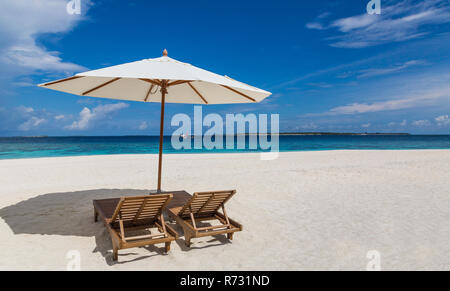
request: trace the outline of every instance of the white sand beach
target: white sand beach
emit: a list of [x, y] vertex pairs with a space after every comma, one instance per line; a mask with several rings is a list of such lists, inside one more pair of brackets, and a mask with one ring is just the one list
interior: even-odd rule
[[0, 160], [0, 270], [65, 270], [68, 262], [66, 255], [71, 249], [81, 252], [81, 270], [365, 270], [369, 260], [366, 256], [368, 251], [375, 250], [381, 254], [381, 270], [450, 270], [450, 150], [368, 151], [333, 151], [281, 153], [278, 159], [267, 161], [260, 160], [260, 154], [187, 154], [165, 155], [163, 163], [163, 190], [185, 190], [191, 193], [198, 191], [236, 189], [237, 193], [228, 204], [228, 216], [244, 224], [244, 230], [235, 234], [231, 243], [223, 236], [194, 239], [191, 249], [185, 248], [182, 235], [167, 255], [163, 254], [163, 245], [120, 250], [118, 262], [112, 262], [112, 249], [109, 235], [101, 222], [94, 223], [92, 200], [130, 195], [145, 194], [156, 187], [157, 155], [124, 155]]

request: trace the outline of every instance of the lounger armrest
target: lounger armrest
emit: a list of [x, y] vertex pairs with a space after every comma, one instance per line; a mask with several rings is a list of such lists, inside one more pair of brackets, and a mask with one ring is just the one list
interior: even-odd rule
[[[240, 229], [241, 232], [243, 229], [243, 225], [238, 222], [228, 217], [228, 219], [230, 223], [231, 224], [236, 227]], [[216, 212], [216, 216], [217, 215], [223, 219], [225, 219], [225, 217], [222, 213], [218, 212]]]
[[179, 238], [179, 236], [177, 232], [170, 226], [166, 223], [165, 222], [166, 231], [177, 239]]

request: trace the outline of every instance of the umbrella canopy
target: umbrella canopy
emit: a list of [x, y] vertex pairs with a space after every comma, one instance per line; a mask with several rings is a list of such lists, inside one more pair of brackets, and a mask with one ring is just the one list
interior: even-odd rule
[[41, 87], [83, 96], [146, 102], [161, 102], [161, 115], [160, 134], [158, 180], [158, 192], [161, 188], [162, 148], [164, 119], [164, 103], [209, 104], [250, 103], [260, 102], [272, 93], [237, 81], [226, 76], [222, 76], [176, 60], [169, 57], [165, 49], [162, 57], [132, 62], [77, 74], [71, 77], [38, 85]]
[[271, 94], [271, 93], [234, 80], [226, 76], [222, 76], [170, 58], [165, 51], [162, 57], [137, 61], [76, 74], [75, 76], [39, 85], [46, 88], [83, 96], [117, 99], [133, 101], [152, 102], [161, 102], [162, 94], [158, 87], [162, 87], [162, 80], [170, 81], [165, 85], [168, 89], [165, 98], [165, 103], [212, 104], [245, 103], [259, 102]]

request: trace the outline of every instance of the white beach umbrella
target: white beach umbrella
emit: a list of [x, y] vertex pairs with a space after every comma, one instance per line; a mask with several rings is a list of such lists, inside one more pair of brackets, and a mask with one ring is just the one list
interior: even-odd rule
[[71, 77], [42, 84], [38, 86], [83, 96], [146, 102], [161, 102], [161, 115], [158, 175], [158, 192], [161, 192], [161, 175], [164, 117], [164, 103], [211, 104], [248, 103], [259, 102], [268, 97], [271, 93], [237, 81], [226, 76], [222, 76], [173, 59], [167, 56], [167, 52], [165, 49], [162, 57], [132, 62], [77, 74]]

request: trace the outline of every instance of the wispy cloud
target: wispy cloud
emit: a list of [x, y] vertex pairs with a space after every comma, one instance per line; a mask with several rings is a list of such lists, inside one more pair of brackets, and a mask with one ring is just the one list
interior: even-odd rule
[[321, 30], [326, 29], [321, 23], [317, 22], [310, 22], [305, 25], [305, 26], [310, 29], [314, 29]]
[[324, 12], [320, 14], [319, 14], [313, 22], [308, 22], [305, 26], [310, 29], [314, 29], [321, 30], [326, 29], [321, 22], [325, 19], [329, 17], [332, 14], [329, 12]]
[[308, 130], [313, 130], [318, 128], [319, 126], [313, 122], [308, 122], [310, 123], [303, 124], [299, 126], [299, 129]]
[[21, 105], [22, 106], [17, 107], [17, 111], [21, 114], [26, 114], [34, 112], [34, 108]]
[[311, 116], [342, 115], [370, 113], [374, 112], [389, 111], [431, 105], [444, 101], [449, 102], [450, 100], [450, 87], [445, 88], [429, 92], [426, 94], [417, 95], [377, 102], [369, 103], [356, 103], [335, 107], [326, 112], [315, 114], [307, 114]]
[[51, 71], [72, 72], [84, 70], [87, 68], [70, 62], [65, 62], [59, 57], [60, 53], [58, 52], [50, 52], [40, 47], [31, 45], [29, 46], [17, 46], [9, 47], [4, 53], [1, 60], [6, 64], [17, 66], [28, 69], [35, 70]]
[[335, 20], [330, 23], [326, 24], [316, 21], [306, 27], [312, 29], [337, 29], [341, 34], [328, 38], [331, 46], [345, 48], [362, 48], [392, 42], [399, 42], [417, 38], [426, 34], [430, 33], [430, 25], [442, 24], [450, 22], [450, 8], [447, 0], [428, 0], [418, 1], [404, 0], [398, 3], [382, 6], [381, 15], [376, 15], [362, 14]]
[[323, 82], [319, 82], [317, 83], [308, 83], [306, 84], [313, 87], [324, 88], [329, 88], [334, 87], [332, 86], [334, 85]]
[[401, 120], [403, 121], [396, 123], [398, 122], [391, 122], [387, 125], [391, 127], [395, 126], [399, 126], [403, 127], [407, 125], [407, 120]]
[[110, 114], [116, 112], [129, 106], [128, 104], [121, 102], [120, 103], [108, 104], [104, 105], [100, 105], [92, 109], [92, 110], [84, 106], [83, 110], [79, 114], [79, 119], [66, 127], [66, 129], [73, 130], [83, 130], [88, 129], [94, 126], [96, 122], [103, 120], [109, 117]]
[[274, 90], [285, 87], [290, 86], [291, 86], [300, 82], [306, 80], [323, 75], [341, 70], [346, 68], [355, 66], [360, 65], [369, 61], [368, 59], [364, 59], [366, 60], [362, 60], [354, 62], [327, 68], [310, 73], [300, 76], [291, 79], [277, 84], [270, 87], [270, 89]]
[[341, 32], [348, 32], [357, 29], [366, 27], [378, 21], [378, 16], [375, 16], [367, 14], [363, 14], [361, 15], [335, 20], [330, 27], [334, 27], [338, 28]]
[[[357, 78], [365, 80], [373, 76], [387, 75], [405, 71], [412, 68], [422, 66], [429, 69], [433, 66], [438, 65], [431, 59], [439, 52], [437, 48], [444, 46], [444, 50], [448, 47], [444, 45], [450, 41], [450, 34], [435, 35], [434, 37], [416, 41], [412, 47], [410, 44], [403, 44], [393, 49], [381, 51], [378, 53], [369, 57], [355, 60], [350, 62], [328, 67], [300, 75], [292, 76], [288, 79], [274, 84], [267, 88], [273, 91], [276, 91], [282, 88], [286, 89], [294, 87], [298, 90], [305, 88], [298, 84], [306, 82], [316, 83], [325, 81], [337, 87], [342, 80], [348, 78]], [[383, 65], [386, 67], [380, 67], [380, 64], [388, 64], [395, 60], [392, 65]]]
[[16, 81], [18, 82], [13, 82], [12, 85], [18, 87], [31, 87], [35, 85], [31, 82], [27, 81]]
[[14, 109], [16, 114], [12, 117], [17, 119], [20, 123], [17, 127], [18, 130], [23, 131], [29, 131], [34, 129], [38, 129], [41, 125], [46, 124], [48, 121], [47, 117], [49, 113], [44, 110], [36, 110], [33, 108], [22, 105]]
[[417, 121], [413, 121], [412, 124], [412, 125], [420, 127], [429, 126], [431, 125], [431, 124], [429, 120], [415, 120]]
[[436, 116], [435, 120], [439, 127], [440, 126], [445, 126], [450, 125], [450, 120], [448, 115], [442, 115], [437, 117]]
[[146, 130], [148, 127], [148, 123], [146, 121], [142, 121], [144, 122], [141, 122], [138, 128], [140, 130]]
[[30, 119], [23, 123], [18, 127], [19, 130], [24, 131], [28, 131], [32, 129], [34, 129], [47, 122], [47, 120], [43, 118], [39, 118], [34, 116], [33, 115]]
[[[356, 68], [364, 66], [366, 67], [371, 64], [382, 60], [395, 54], [399, 54], [399, 51], [392, 51], [388, 52], [384, 52], [373, 56], [372, 57], [360, 59], [355, 61], [334, 66], [322, 69], [309, 73], [289, 79], [289, 80], [270, 86], [270, 89], [273, 90], [294, 85], [303, 81], [323, 76], [329, 74], [333, 73], [338, 74], [338, 78], [345, 78], [355, 74], [359, 72]], [[344, 70], [348, 71], [340, 72]]]
[[373, 77], [377, 76], [390, 74], [398, 72], [406, 69], [410, 67], [415, 66], [422, 64], [426, 63], [425, 62], [417, 60], [412, 60], [404, 63], [386, 68], [374, 68], [362, 70], [358, 72], [358, 78], [364, 78]]

